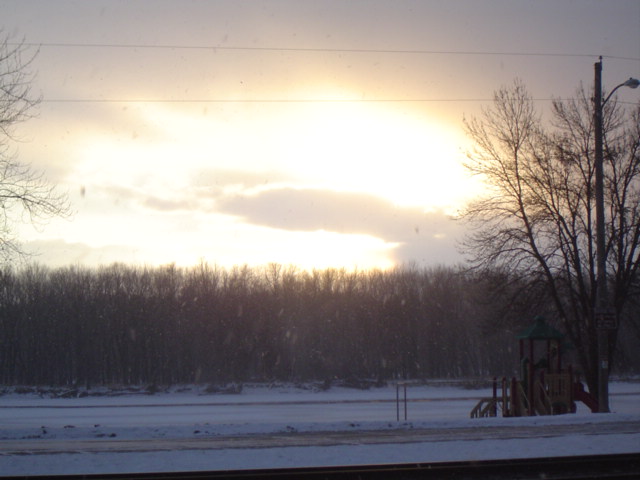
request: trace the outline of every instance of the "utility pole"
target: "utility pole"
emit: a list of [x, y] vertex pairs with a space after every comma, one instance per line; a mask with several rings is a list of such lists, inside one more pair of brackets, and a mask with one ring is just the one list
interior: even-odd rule
[[609, 413], [609, 396], [608, 392], [609, 374], [609, 330], [604, 319], [608, 312], [608, 296], [606, 266], [605, 223], [604, 200], [603, 137], [602, 119], [603, 115], [602, 88], [602, 56], [595, 64], [594, 113], [595, 139], [595, 185], [596, 207], [596, 244], [597, 270], [596, 303], [594, 319], [596, 323], [598, 348], [598, 411], [602, 413]]
[[607, 285], [606, 260], [604, 190], [603, 144], [604, 140], [603, 125], [603, 109], [606, 103], [618, 89], [624, 86], [634, 89], [640, 87], [640, 81], [635, 78], [631, 78], [615, 87], [603, 101], [602, 97], [602, 57], [595, 63], [594, 106], [595, 150], [595, 185], [596, 207], [596, 243], [597, 269], [596, 302], [594, 318], [596, 324], [598, 348], [598, 395], [599, 413], [609, 413], [609, 395], [608, 391], [610, 362], [609, 361], [609, 345], [610, 331], [617, 329], [617, 315], [610, 302]]

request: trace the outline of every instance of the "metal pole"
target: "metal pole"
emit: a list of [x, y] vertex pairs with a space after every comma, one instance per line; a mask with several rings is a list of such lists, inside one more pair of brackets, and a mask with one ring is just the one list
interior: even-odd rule
[[609, 413], [608, 377], [609, 373], [608, 331], [605, 325], [601, 325], [601, 317], [607, 312], [608, 300], [606, 268], [605, 229], [604, 193], [603, 150], [603, 138], [602, 69], [602, 56], [599, 61], [595, 63], [594, 121], [595, 133], [595, 185], [596, 207], [596, 237], [597, 275], [596, 306], [594, 318], [597, 330], [598, 366], [598, 397], [599, 413]]
[[405, 382], [404, 387], [404, 420], [407, 421], [407, 386]]

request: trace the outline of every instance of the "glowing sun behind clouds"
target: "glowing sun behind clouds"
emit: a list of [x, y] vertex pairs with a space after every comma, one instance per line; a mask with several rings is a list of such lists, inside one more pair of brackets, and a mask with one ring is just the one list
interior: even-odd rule
[[[253, 198], [257, 203], [266, 192], [314, 191], [314, 201], [323, 203], [322, 195], [343, 194], [346, 203], [357, 195], [370, 196], [372, 203], [385, 202], [403, 217], [402, 209], [411, 209], [414, 217], [430, 211], [453, 212], [470, 190], [470, 181], [461, 174], [462, 141], [444, 126], [435, 124], [414, 107], [371, 102], [334, 101], [339, 97], [328, 95], [329, 101], [299, 102], [214, 103], [205, 106], [138, 103], [126, 109], [128, 127], [118, 130], [102, 130], [78, 140], [75, 156], [78, 160], [70, 178], [87, 192], [77, 215], [86, 221], [65, 225], [65, 235], [68, 240], [90, 244], [95, 248], [132, 243], [148, 245], [137, 249], [131, 260], [140, 263], [168, 263], [191, 264], [202, 260], [225, 265], [239, 264], [292, 263], [305, 268], [339, 266], [366, 268], [388, 268], [394, 264], [393, 251], [403, 242], [398, 235], [382, 236], [383, 227], [353, 229], [354, 215], [338, 230], [327, 229], [321, 219], [302, 230], [282, 219], [270, 224], [219, 209], [230, 198]], [[102, 204], [111, 197], [112, 210], [97, 213], [90, 205], [99, 196]], [[417, 232], [420, 220], [406, 222], [406, 229]], [[277, 207], [287, 214], [286, 195], [271, 197], [284, 199]], [[432, 231], [431, 237], [447, 241], [442, 231]], [[295, 205], [298, 214], [305, 215], [304, 205]], [[376, 216], [370, 210], [362, 216]]]
[[[323, 95], [329, 100], [316, 102], [214, 105], [206, 110], [178, 111], [156, 105], [148, 105], [143, 108], [144, 123], [162, 131], [147, 148], [152, 155], [155, 168], [151, 176], [166, 176], [172, 184], [192, 168], [247, 172], [247, 181], [243, 187], [249, 189], [256, 174], [279, 172], [283, 175], [275, 180], [287, 178], [301, 188], [323, 188], [346, 191], [366, 192], [383, 197], [396, 204], [421, 206], [427, 210], [457, 206], [468, 195], [472, 182], [463, 175], [461, 164], [465, 139], [454, 133], [454, 129], [438, 124], [416, 110], [378, 103], [330, 101], [340, 96]], [[267, 188], [273, 188], [272, 176], [266, 175], [264, 179]], [[139, 151], [136, 157], [124, 161], [131, 166], [140, 160]]]
[[348, 191], [366, 192], [385, 198], [398, 205], [420, 206], [427, 210], [456, 207], [469, 192], [470, 180], [464, 177], [461, 166], [462, 142], [453, 132], [412, 111], [395, 109], [388, 105], [372, 103], [341, 103], [329, 102], [309, 105], [305, 116], [298, 120], [291, 118], [286, 129], [289, 133], [288, 168], [309, 182], [327, 188]]

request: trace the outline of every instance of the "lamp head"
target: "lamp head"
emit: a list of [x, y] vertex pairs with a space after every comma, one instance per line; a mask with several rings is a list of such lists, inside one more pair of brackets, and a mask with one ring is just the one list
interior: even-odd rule
[[639, 80], [635, 78], [631, 77], [622, 85], [628, 87], [635, 89], [639, 86], [640, 86], [640, 80]]

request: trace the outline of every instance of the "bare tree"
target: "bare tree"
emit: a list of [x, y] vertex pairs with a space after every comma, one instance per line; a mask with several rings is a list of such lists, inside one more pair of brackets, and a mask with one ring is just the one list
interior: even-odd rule
[[55, 187], [49, 184], [41, 173], [36, 171], [26, 164], [19, 162], [13, 144], [16, 139], [14, 132], [17, 125], [31, 118], [35, 108], [42, 99], [32, 93], [33, 74], [31, 68], [38, 51], [32, 52], [24, 42], [12, 42], [9, 36], [4, 36], [0, 44], [0, 258], [5, 262], [25, 253], [19, 244], [15, 231], [15, 224], [24, 221], [37, 225], [41, 222], [52, 217], [69, 215], [69, 206], [66, 196], [57, 192]]
[[[522, 292], [538, 291], [543, 287], [549, 309], [558, 320], [575, 347], [590, 390], [597, 393], [597, 339], [594, 314], [596, 302], [595, 190], [593, 106], [587, 94], [581, 88], [574, 100], [553, 102], [553, 121], [546, 129], [523, 83], [517, 80], [513, 86], [497, 90], [492, 106], [483, 110], [481, 118], [465, 120], [467, 132], [477, 145], [466, 164], [468, 170], [483, 177], [488, 187], [486, 195], [470, 203], [464, 214], [473, 229], [463, 246], [478, 268], [497, 268], [525, 281], [526, 288]], [[607, 247], [611, 275], [608, 279], [618, 317], [622, 319], [637, 281], [640, 261], [640, 172], [638, 112], [628, 117], [613, 98], [605, 112], [605, 161], [607, 217]], [[611, 334], [611, 347], [615, 346], [616, 331]]]

